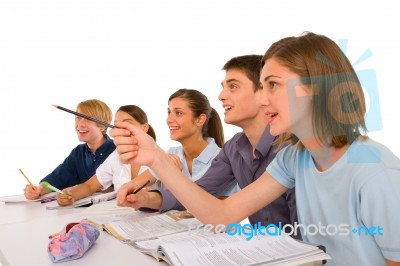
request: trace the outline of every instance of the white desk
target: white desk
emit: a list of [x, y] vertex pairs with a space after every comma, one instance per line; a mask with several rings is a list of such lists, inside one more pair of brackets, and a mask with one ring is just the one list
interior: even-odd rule
[[[20, 266], [31, 265], [35, 266], [58, 265], [94, 265], [98, 266], [151, 265], [163, 266], [168, 265], [164, 262], [157, 262], [153, 257], [144, 254], [138, 251], [134, 248], [121, 242], [105, 232], [102, 232], [96, 242], [86, 253], [82, 258], [57, 264], [53, 264], [47, 254], [47, 248], [49, 241], [48, 236], [54, 233], [61, 231], [66, 224], [72, 222], [77, 222], [87, 217], [81, 212], [87, 208], [70, 208], [54, 210], [46, 210], [45, 205], [38, 202], [30, 202], [26, 203], [0, 204], [0, 266]], [[302, 265], [310, 266], [321, 265], [321, 263], [311, 263]]]
[[[86, 217], [81, 213], [84, 208], [79, 208], [56, 210], [46, 210], [45, 205], [38, 202], [31, 202], [29, 203], [5, 204], [0, 203], [0, 265], [4, 266], [9, 265], [15, 266], [36, 265], [40, 266], [53, 265], [47, 253], [47, 246], [49, 242], [48, 236], [61, 230], [67, 223], [78, 221]], [[143, 254], [132, 247], [122, 243], [103, 231], [95, 243], [82, 258], [58, 264], [60, 265], [122, 265], [167, 265], [163, 262], [157, 262], [153, 257]]]
[[0, 226], [6, 224], [24, 222], [42, 218], [45, 217], [58, 216], [73, 213], [79, 213], [83, 210], [79, 208], [72, 208], [60, 210], [46, 210], [45, 205], [38, 202], [14, 203], [6, 203], [0, 202]]

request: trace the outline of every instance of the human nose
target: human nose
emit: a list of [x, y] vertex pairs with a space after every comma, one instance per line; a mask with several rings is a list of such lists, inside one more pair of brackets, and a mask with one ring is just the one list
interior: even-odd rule
[[75, 122], [76, 126], [81, 126], [85, 125], [88, 120], [84, 118], [78, 117], [75, 119]]
[[172, 122], [173, 118], [172, 117], [172, 113], [168, 113], [166, 120], [167, 125]]
[[226, 94], [226, 90], [223, 88], [222, 87], [221, 91], [218, 96], [218, 99], [221, 101], [225, 100], [227, 98]]
[[264, 106], [268, 106], [270, 104], [269, 100], [269, 96], [266, 89], [261, 89], [261, 105]]

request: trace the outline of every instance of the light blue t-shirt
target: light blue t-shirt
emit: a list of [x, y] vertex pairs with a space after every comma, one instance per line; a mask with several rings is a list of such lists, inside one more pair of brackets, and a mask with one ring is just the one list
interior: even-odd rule
[[[205, 173], [211, 165], [212, 162], [222, 148], [218, 147], [213, 138], [207, 138], [208, 145], [206, 147], [199, 155], [197, 158], [193, 159], [192, 166], [192, 174], [190, 174], [186, 161], [182, 146], [172, 147], [168, 149], [167, 153], [177, 155], [183, 168], [182, 169], [183, 174], [189, 178], [194, 182], [201, 178]], [[231, 187], [224, 191], [221, 195], [226, 196], [232, 195], [234, 193], [239, 190], [236, 182]], [[150, 169], [151, 174], [157, 179], [159, 179], [157, 175]], [[161, 188], [159, 184], [157, 185]]]
[[289, 146], [280, 151], [273, 162], [267, 168], [267, 172], [276, 179], [279, 183], [288, 188], [295, 187], [298, 216], [303, 240], [312, 243], [324, 245], [327, 252], [332, 258], [326, 265], [386, 265], [384, 258], [400, 262], [400, 160], [386, 147], [372, 140], [355, 141], [341, 158], [335, 164], [325, 171], [321, 172], [317, 170], [310, 153], [305, 149], [299, 149], [298, 145]]

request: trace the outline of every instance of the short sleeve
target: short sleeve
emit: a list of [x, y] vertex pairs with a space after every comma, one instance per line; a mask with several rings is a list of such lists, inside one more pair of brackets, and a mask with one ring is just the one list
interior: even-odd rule
[[297, 145], [292, 146], [288, 146], [284, 148], [278, 152], [275, 158], [267, 167], [266, 171], [279, 183], [285, 187], [290, 189], [294, 187], [295, 185], [294, 171], [297, 164], [296, 162], [297, 158]]
[[107, 158], [96, 170], [96, 175], [97, 179], [102, 187], [102, 191], [110, 187], [113, 183], [113, 178], [115, 175], [119, 175], [121, 170], [123, 166], [119, 159], [118, 153], [115, 150], [114, 152], [110, 154]]
[[375, 177], [364, 184], [360, 192], [360, 204], [361, 218], [364, 225], [368, 228], [370, 233], [373, 234], [376, 242], [380, 248], [383, 255], [387, 260], [400, 261], [400, 244], [399, 240], [400, 232], [400, 213], [398, 209], [400, 205], [400, 169], [385, 169], [384, 171], [377, 173]]

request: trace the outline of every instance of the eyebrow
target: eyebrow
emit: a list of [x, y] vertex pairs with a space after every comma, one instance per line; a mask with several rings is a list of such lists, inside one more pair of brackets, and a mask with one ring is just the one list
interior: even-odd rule
[[128, 118], [124, 119], [120, 120], [122, 121], [114, 120], [114, 122], [122, 122], [133, 121], [135, 120], [131, 118]]
[[271, 75], [270, 75], [266, 77], [260, 82], [265, 82], [269, 79], [273, 77], [280, 78], [279, 76]]
[[174, 111], [179, 110], [184, 110], [184, 108], [179, 107], [169, 108], [168, 106], [167, 111], [172, 111], [170, 110]]
[[221, 84], [223, 87], [224, 82], [226, 83], [237, 82], [241, 83], [241, 81], [237, 79], [231, 78], [233, 79], [230, 79], [226, 80], [226, 81], [222, 81]]

